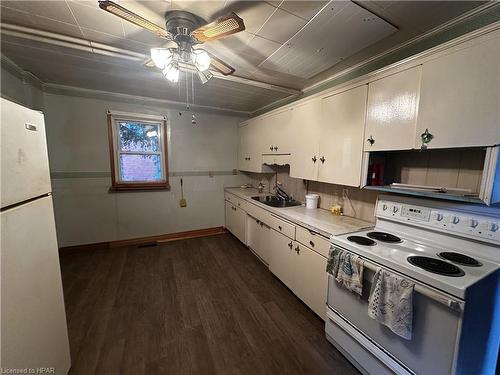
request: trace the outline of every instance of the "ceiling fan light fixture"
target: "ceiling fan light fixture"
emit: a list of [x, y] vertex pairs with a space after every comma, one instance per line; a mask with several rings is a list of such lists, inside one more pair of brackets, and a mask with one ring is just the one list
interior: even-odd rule
[[193, 62], [198, 70], [203, 72], [204, 71], [208, 70], [211, 64], [211, 59], [207, 52], [201, 49], [197, 49], [192, 51], [192, 58]]
[[179, 71], [178, 67], [176, 63], [171, 63], [167, 65], [163, 71], [163, 73], [166, 79], [173, 83], [177, 83], [179, 79]]
[[164, 69], [171, 61], [173, 57], [173, 56], [172, 52], [168, 49], [164, 48], [152, 48], [151, 51], [151, 58], [156, 66], [156, 67], [160, 69]]
[[209, 71], [208, 70], [204, 71], [200, 71], [198, 70], [197, 74], [202, 84], [204, 84], [210, 80], [213, 76], [213, 74]]

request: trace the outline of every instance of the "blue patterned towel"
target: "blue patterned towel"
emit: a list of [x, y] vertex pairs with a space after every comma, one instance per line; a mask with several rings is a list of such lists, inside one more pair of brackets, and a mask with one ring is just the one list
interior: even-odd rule
[[412, 337], [413, 297], [414, 284], [406, 279], [388, 272], [379, 268], [374, 277], [369, 299], [368, 314], [371, 318], [386, 326], [394, 333], [410, 341]]
[[362, 296], [363, 280], [363, 275], [364, 261], [358, 256], [332, 246], [331, 245], [327, 267], [327, 272], [333, 276], [338, 284], [350, 291]]

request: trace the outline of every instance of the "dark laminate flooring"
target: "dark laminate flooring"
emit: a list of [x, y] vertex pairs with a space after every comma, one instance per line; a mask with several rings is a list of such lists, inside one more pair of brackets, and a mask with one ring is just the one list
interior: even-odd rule
[[324, 339], [324, 323], [310, 311], [253, 256], [250, 251], [229, 234], [166, 243], [159, 246], [142, 248], [132, 247], [63, 255], [61, 261], [72, 361], [71, 375], [110, 374], [321, 374], [359, 374], [352, 365]]

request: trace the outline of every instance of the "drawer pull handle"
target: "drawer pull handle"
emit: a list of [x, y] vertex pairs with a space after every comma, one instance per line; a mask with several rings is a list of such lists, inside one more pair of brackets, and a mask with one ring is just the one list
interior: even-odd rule
[[309, 243], [313, 248], [314, 246], [315, 245], [313, 241], [309, 241]]

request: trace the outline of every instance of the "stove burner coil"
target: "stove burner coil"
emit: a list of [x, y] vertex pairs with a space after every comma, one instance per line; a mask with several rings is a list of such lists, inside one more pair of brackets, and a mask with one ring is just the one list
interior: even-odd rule
[[348, 239], [347, 240], [361, 245], [368, 246], [372, 246], [376, 244], [376, 242], [366, 237], [360, 236], [350, 236], [346, 238]]
[[462, 254], [454, 252], [443, 252], [436, 254], [440, 257], [444, 259], [461, 265], [475, 267], [479, 267], [483, 265], [480, 262], [473, 258], [469, 256]]
[[458, 267], [451, 263], [438, 259], [429, 257], [421, 256], [411, 256], [407, 258], [409, 263], [430, 272], [446, 276], [460, 277], [465, 275], [464, 271]]
[[401, 238], [398, 237], [389, 233], [381, 232], [370, 232], [366, 235], [370, 238], [378, 240], [384, 242], [394, 243], [401, 242]]

